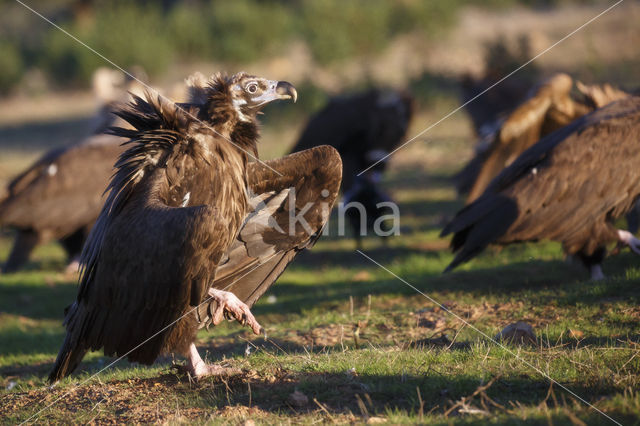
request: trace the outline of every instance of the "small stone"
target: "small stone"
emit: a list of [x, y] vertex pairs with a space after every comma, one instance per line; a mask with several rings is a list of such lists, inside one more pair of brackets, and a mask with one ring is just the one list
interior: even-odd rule
[[532, 327], [533, 326], [521, 321], [507, 325], [500, 333], [495, 336], [495, 340], [501, 340], [517, 344], [530, 344], [537, 345], [537, 340]]

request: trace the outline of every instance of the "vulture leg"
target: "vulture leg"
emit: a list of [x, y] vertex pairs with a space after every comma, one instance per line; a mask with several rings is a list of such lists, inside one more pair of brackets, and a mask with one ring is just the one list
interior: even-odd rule
[[70, 259], [70, 261], [65, 268], [65, 274], [74, 274], [79, 272], [80, 270], [80, 255], [77, 255]]
[[66, 273], [75, 273], [79, 271], [80, 265], [80, 257], [84, 243], [89, 232], [89, 229], [83, 227], [72, 234], [60, 240], [61, 244], [67, 253], [69, 262], [65, 270]]
[[590, 266], [590, 268], [591, 280], [596, 281], [603, 280], [605, 277], [602, 270], [601, 264], [595, 264]]
[[617, 230], [619, 241], [630, 247], [629, 248], [635, 253], [640, 255], [640, 239], [636, 238], [631, 232], [623, 230]]
[[19, 230], [9, 256], [2, 270], [3, 272], [8, 273], [17, 271], [21, 266], [27, 262], [33, 249], [37, 246], [40, 241], [40, 236], [37, 231], [27, 230]]
[[582, 251], [575, 254], [580, 259], [582, 263], [589, 271], [591, 276], [591, 280], [595, 281], [604, 279], [606, 277], [603, 273], [601, 265], [606, 255], [606, 247], [598, 247], [590, 254], [586, 254]]
[[[228, 315], [234, 318], [243, 325], [249, 326], [255, 334], [260, 334], [262, 328], [257, 321], [246, 304], [236, 297], [233, 293], [213, 288], [209, 288], [208, 293], [212, 301], [217, 305], [211, 319], [213, 325], [219, 325], [223, 320]], [[192, 343], [189, 348], [188, 363], [186, 370], [196, 378], [200, 378], [210, 376], [227, 376], [239, 374], [240, 370], [232, 368], [228, 368], [215, 364], [209, 365], [205, 363], [200, 356], [194, 343]]]
[[200, 356], [194, 343], [192, 343], [189, 350], [188, 365], [186, 369], [193, 377], [200, 378], [211, 376], [229, 376], [239, 374], [241, 370], [233, 368], [227, 368], [216, 364], [208, 365]]

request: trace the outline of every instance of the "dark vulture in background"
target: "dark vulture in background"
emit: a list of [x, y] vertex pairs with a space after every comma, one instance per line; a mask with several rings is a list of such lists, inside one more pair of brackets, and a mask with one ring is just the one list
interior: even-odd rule
[[471, 259], [491, 243], [503, 245], [525, 241], [552, 240], [561, 242], [566, 253], [578, 256], [590, 270], [594, 279], [603, 277], [600, 264], [605, 255], [607, 244], [617, 241], [630, 246], [633, 251], [640, 254], [640, 241], [627, 231], [617, 230], [613, 225], [614, 221], [631, 209], [640, 193], [640, 97], [629, 96], [593, 112], [550, 134], [527, 150], [497, 176], [481, 196], [461, 210], [442, 232], [443, 236], [454, 233], [451, 243], [452, 250], [457, 253], [447, 270]]
[[297, 152], [324, 144], [332, 146], [341, 154], [343, 165], [343, 204], [359, 203], [365, 208], [366, 218], [361, 218], [360, 211], [353, 207], [346, 210], [346, 214], [353, 229], [358, 246], [361, 245], [361, 225], [366, 225], [366, 230], [371, 230], [376, 220], [381, 216], [391, 214], [386, 209], [377, 207], [378, 203], [391, 201], [390, 197], [380, 188], [379, 184], [387, 163], [386, 159], [358, 177], [358, 175], [377, 161], [383, 159], [402, 142], [409, 126], [414, 109], [414, 101], [410, 95], [402, 91], [373, 89], [362, 93], [334, 98], [320, 111], [310, 119], [291, 152]]
[[614, 89], [607, 85], [602, 87], [596, 86], [588, 86], [578, 83], [578, 89], [583, 93], [583, 99], [575, 100], [569, 95], [573, 85], [572, 78], [565, 74], [557, 74], [546, 80], [535, 89], [530, 97], [517, 107], [496, 130], [493, 139], [487, 149], [476, 156], [469, 164], [479, 162], [479, 166], [477, 176], [470, 188], [467, 204], [471, 202], [481, 195], [494, 177], [504, 168], [513, 162], [518, 156], [542, 137], [568, 124], [574, 120], [597, 108], [601, 107], [615, 100], [628, 96], [628, 94]]
[[2, 270], [6, 273], [16, 271], [27, 262], [33, 249], [39, 244], [58, 239], [67, 253], [71, 262], [68, 267], [69, 271], [77, 269], [77, 262], [84, 242], [104, 203], [103, 193], [113, 172], [113, 165], [119, 154], [124, 150], [119, 139], [109, 135], [94, 135], [78, 145], [52, 150], [47, 153], [28, 169], [12, 181], [8, 187], [8, 197], [0, 205], [0, 226], [17, 229], [16, 236], [9, 256]]
[[107, 200], [83, 251], [79, 292], [76, 300], [66, 311], [65, 323], [67, 334], [49, 379], [54, 382], [72, 373], [87, 351], [103, 348], [107, 356], [126, 356], [131, 361], [150, 364], [164, 351], [188, 355], [188, 370], [197, 377], [227, 373], [222, 366], [207, 366], [198, 354], [194, 341], [199, 327], [219, 324], [227, 313], [258, 333], [261, 327], [248, 309], [275, 280], [298, 252], [313, 243], [322, 230], [339, 190], [341, 175], [340, 157], [332, 147], [322, 146], [263, 164], [249, 161], [257, 152], [258, 126], [256, 115], [263, 106], [274, 100], [296, 98], [295, 89], [289, 83], [272, 81], [240, 73], [230, 77], [216, 74], [203, 89], [207, 101], [203, 104], [178, 105], [147, 95], [118, 110], [117, 114], [131, 124], [134, 129], [114, 128], [112, 133], [128, 138], [128, 149], [120, 156]]
[[80, 142], [64, 147], [54, 149], [46, 153], [31, 166], [8, 184], [6, 200], [0, 201], [0, 227], [16, 229], [16, 237], [9, 256], [3, 268], [2, 272], [15, 272], [27, 262], [32, 251], [37, 245], [58, 239], [67, 253], [70, 261], [68, 271], [75, 270], [83, 244], [104, 203], [103, 194], [114, 171], [113, 166], [118, 157], [124, 150], [118, 137], [100, 134], [117, 121], [111, 110], [115, 102], [127, 100], [129, 91], [139, 91], [135, 80], [127, 80], [122, 72], [101, 68], [94, 73], [93, 83], [94, 93], [100, 104], [99, 110], [90, 123], [90, 134]]

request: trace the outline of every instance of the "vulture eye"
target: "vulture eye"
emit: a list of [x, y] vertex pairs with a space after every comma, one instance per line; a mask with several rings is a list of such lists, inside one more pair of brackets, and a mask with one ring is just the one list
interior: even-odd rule
[[253, 94], [257, 92], [258, 88], [258, 87], [257, 83], [249, 83], [251, 84], [247, 85], [246, 89], [248, 93]]

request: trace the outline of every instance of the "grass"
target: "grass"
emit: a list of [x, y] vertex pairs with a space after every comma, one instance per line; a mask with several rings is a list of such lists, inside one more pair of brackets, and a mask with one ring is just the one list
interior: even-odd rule
[[[63, 308], [75, 297], [75, 277], [63, 275], [64, 255], [55, 243], [38, 248], [26, 272], [0, 276], [0, 415], [7, 424], [25, 421], [60, 423], [148, 422], [238, 424], [250, 419], [259, 424], [334, 422], [342, 423], [365, 422], [456, 424], [609, 424], [609, 420], [542, 376], [540, 370], [622, 424], [637, 424], [640, 417], [640, 364], [639, 353], [640, 321], [640, 269], [635, 258], [627, 253], [608, 259], [604, 267], [610, 278], [603, 282], [590, 282], [585, 271], [564, 261], [560, 247], [553, 243], [529, 244], [488, 251], [452, 274], [440, 275], [452, 256], [438, 234], [442, 222], [461, 206], [446, 178], [454, 169], [449, 151], [460, 147], [436, 140], [413, 149], [440, 160], [426, 168], [410, 162], [415, 153], [408, 153], [388, 177], [387, 183], [401, 207], [403, 236], [390, 239], [388, 246], [373, 238], [365, 240], [364, 252], [468, 322], [457, 319], [354, 251], [353, 241], [328, 236], [298, 259], [253, 310], [269, 337], [257, 337], [233, 322], [199, 333], [198, 346], [209, 361], [222, 361], [243, 370], [241, 376], [193, 382], [171, 369], [172, 358], [165, 357], [149, 368], [120, 362], [95, 376], [113, 360], [95, 352], [86, 357], [77, 373], [50, 390], [44, 382], [64, 335], [61, 323]], [[474, 327], [491, 337], [516, 320], [532, 324], [538, 341], [530, 346], [507, 343], [501, 347], [483, 337]], [[10, 240], [8, 234], [0, 239], [0, 258], [7, 256]], [[296, 399], [291, 396], [296, 390], [304, 395]]]

